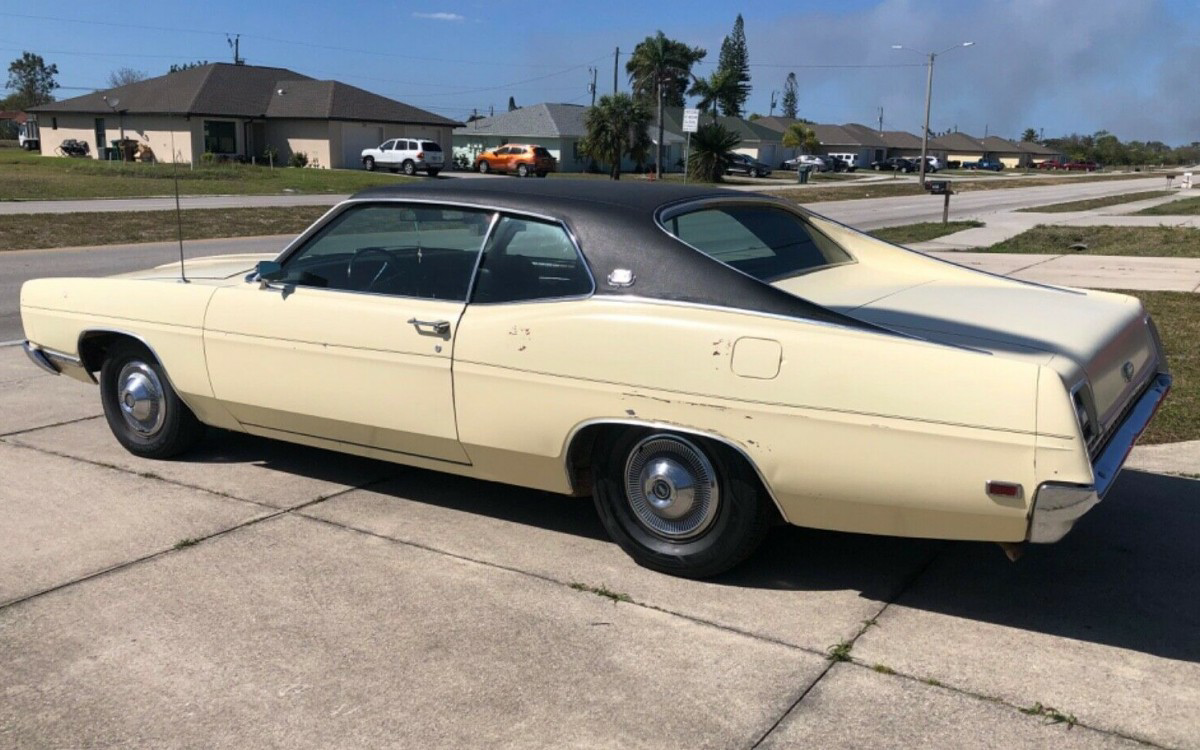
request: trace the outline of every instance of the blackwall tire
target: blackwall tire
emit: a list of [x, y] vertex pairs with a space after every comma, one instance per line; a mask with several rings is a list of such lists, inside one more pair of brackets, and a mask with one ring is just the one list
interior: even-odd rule
[[727, 447], [695, 437], [660, 431], [629, 430], [598, 448], [594, 500], [598, 514], [611, 538], [640, 565], [663, 573], [688, 578], [708, 578], [727, 571], [752, 554], [778, 516], [742, 458]]
[[131, 453], [144, 458], [163, 459], [174, 457], [190, 449], [203, 436], [205, 428], [177, 395], [161, 365], [143, 345], [122, 342], [113, 345], [107, 353], [100, 374], [101, 400], [107, 422], [116, 439]]

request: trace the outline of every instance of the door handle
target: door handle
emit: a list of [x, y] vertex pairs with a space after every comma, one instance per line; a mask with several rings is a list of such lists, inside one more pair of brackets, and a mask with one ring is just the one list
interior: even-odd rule
[[427, 330], [432, 333], [439, 336], [448, 336], [450, 332], [450, 322], [445, 320], [428, 321], [424, 320], [420, 320], [414, 317], [406, 321], [417, 328], [419, 333]]

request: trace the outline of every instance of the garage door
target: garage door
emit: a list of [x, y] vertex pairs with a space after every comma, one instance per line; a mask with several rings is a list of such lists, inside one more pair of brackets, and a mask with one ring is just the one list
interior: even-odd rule
[[344, 168], [353, 168], [361, 166], [361, 153], [363, 149], [376, 147], [383, 142], [383, 127], [374, 125], [364, 126], [356, 124], [346, 124], [343, 128], [341, 163], [332, 166]]

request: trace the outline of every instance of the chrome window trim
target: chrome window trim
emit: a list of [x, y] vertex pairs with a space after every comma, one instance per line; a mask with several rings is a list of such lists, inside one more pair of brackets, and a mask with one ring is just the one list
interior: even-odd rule
[[665, 422], [624, 418], [593, 418], [576, 424], [565, 439], [562, 451], [563, 469], [572, 494], [577, 490], [570, 469], [570, 449], [578, 433], [588, 427], [601, 424], [607, 424], [642, 427], [654, 430], [661, 430], [710, 439], [728, 447], [740, 455], [753, 469], [761, 484], [785, 523], [789, 523], [787, 516], [761, 470], [741, 446], [723, 436], [709, 432]]
[[[284, 248], [275, 259], [282, 264], [334, 218], [353, 206], [375, 204], [413, 204], [450, 207], [454, 209], [472, 209], [483, 213], [490, 212], [494, 215], [478, 251], [465, 300], [450, 300], [354, 290], [345, 290], [295, 285], [287, 285], [299, 288], [314, 289], [351, 294], [361, 294], [396, 299], [419, 300], [465, 304], [491, 305], [588, 299], [595, 296], [597, 288], [595, 277], [580, 246], [576, 235], [567, 223], [559, 218], [534, 212], [502, 208], [494, 205], [459, 201], [440, 201], [425, 199], [375, 198], [365, 199], [347, 199], [332, 208]], [[503, 216], [523, 217], [558, 226], [566, 233], [591, 282], [591, 291], [584, 295], [575, 295], [508, 302], [484, 303], [471, 303], [471, 299], [486, 244], [499, 221]], [[257, 274], [252, 272], [246, 281], [257, 282]]]
[[[596, 295], [597, 287], [595, 277], [582, 251], [575, 234], [566, 223], [560, 219], [548, 218], [541, 222], [555, 225], [564, 231], [591, 283], [591, 288], [588, 292], [581, 294], [552, 297], [540, 297], [528, 299], [496, 302], [475, 302], [471, 300], [482, 259], [486, 252], [486, 239], [481, 251], [467, 299], [467, 304], [474, 306], [490, 306], [585, 300]], [[498, 210], [496, 226], [504, 218], [508, 218], [509, 211]]]
[[786, 277], [790, 279], [831, 268], [855, 264], [859, 262], [850, 251], [812, 225], [810, 218], [815, 215], [802, 210], [798, 211], [793, 207], [781, 201], [758, 198], [730, 196], [693, 199], [668, 205], [657, 210], [655, 214], [655, 223], [660, 231], [694, 251], [736, 272], [761, 284], [772, 285], [772, 282], [757, 278], [705, 252], [674, 234], [665, 226], [665, 222], [678, 216], [721, 205], [750, 205], [767, 206], [793, 214], [803, 220], [805, 224], [834, 244], [848, 256], [849, 260], [817, 266]]

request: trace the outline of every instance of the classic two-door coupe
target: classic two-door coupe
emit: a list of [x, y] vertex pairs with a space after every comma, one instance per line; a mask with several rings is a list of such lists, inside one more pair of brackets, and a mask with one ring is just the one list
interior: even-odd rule
[[566, 494], [591, 495], [608, 532], [639, 564], [678, 575], [711, 577], [748, 556], [773, 522], [877, 534], [1019, 543], [1056, 541], [1103, 496], [1172, 382], [1153, 323], [1137, 299], [1108, 293], [1046, 287], [974, 271], [877, 240], [779, 199], [703, 187], [621, 182], [462, 181], [370, 190], [336, 206], [272, 260], [236, 255], [190, 262], [184, 284], [176, 266], [106, 279], [39, 279], [22, 286], [21, 308], [29, 355], [45, 369], [99, 384], [106, 417], [117, 439], [136, 455], [165, 459], [191, 447], [206, 425]]

